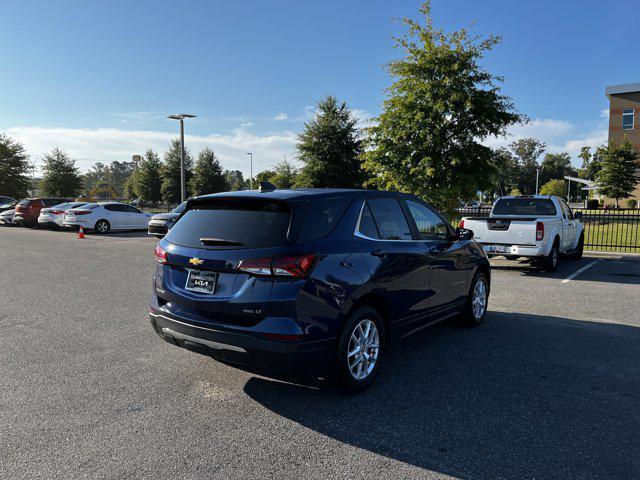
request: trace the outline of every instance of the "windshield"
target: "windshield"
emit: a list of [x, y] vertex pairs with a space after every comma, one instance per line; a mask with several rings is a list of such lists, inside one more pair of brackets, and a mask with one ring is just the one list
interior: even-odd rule
[[204, 205], [187, 211], [167, 234], [166, 239], [172, 243], [195, 248], [211, 247], [224, 248], [261, 248], [288, 245], [287, 236], [291, 215], [290, 207], [283, 203], [276, 203], [234, 204], [230, 202], [228, 204]]
[[540, 216], [553, 216], [557, 214], [555, 206], [551, 199], [539, 198], [504, 198], [498, 200], [494, 205], [492, 215], [517, 215]]
[[183, 213], [181, 212], [185, 209], [186, 203], [187, 202], [183, 202], [172, 210], [172, 213]]

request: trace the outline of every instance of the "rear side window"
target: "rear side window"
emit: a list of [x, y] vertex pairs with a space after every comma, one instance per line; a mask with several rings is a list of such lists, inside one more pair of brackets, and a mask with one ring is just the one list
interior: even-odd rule
[[553, 216], [557, 214], [556, 207], [551, 199], [537, 198], [507, 198], [499, 199], [494, 205], [492, 215], [520, 215], [543, 216]]
[[281, 246], [288, 245], [287, 234], [291, 218], [291, 211], [288, 205], [282, 202], [242, 202], [236, 203], [227, 199], [218, 204], [198, 206], [186, 211], [165, 238], [170, 242], [188, 247], [199, 248], [257, 248]]
[[[367, 203], [371, 213], [373, 222], [378, 233], [377, 238], [385, 240], [411, 240], [412, 236], [411, 231], [404, 215], [404, 213], [397, 199], [391, 198], [368, 199]], [[360, 227], [362, 230], [362, 219]]]
[[105, 209], [109, 211], [118, 212], [125, 212], [126, 210], [126, 206], [117, 204], [109, 204], [104, 206]]
[[332, 197], [330, 198], [311, 199], [309, 203], [302, 228], [297, 242], [304, 242], [319, 239], [328, 235], [335, 227], [353, 198], [349, 197]]

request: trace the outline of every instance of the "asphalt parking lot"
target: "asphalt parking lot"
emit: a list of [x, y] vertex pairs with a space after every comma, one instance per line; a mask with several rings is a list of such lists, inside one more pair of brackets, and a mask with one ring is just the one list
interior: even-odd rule
[[[117, 233], [78, 240], [73, 233], [0, 227], [0, 478], [292, 478], [633, 479], [640, 477], [640, 257], [617, 255], [563, 262], [554, 275], [531, 270], [527, 265], [495, 260], [488, 318], [480, 328], [467, 329], [454, 322], [443, 323], [395, 345], [376, 385], [364, 394], [353, 396], [256, 377], [162, 342], [151, 329], [146, 314], [154, 261], [151, 253], [155, 240], [141, 233]], [[590, 265], [584, 272], [567, 281], [578, 269]]]

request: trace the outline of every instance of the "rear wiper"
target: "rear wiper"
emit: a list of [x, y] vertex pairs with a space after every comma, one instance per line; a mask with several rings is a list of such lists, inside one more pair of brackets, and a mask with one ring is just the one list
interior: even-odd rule
[[244, 244], [236, 241], [216, 238], [199, 238], [200, 242], [204, 245], [209, 246], [244, 246]]

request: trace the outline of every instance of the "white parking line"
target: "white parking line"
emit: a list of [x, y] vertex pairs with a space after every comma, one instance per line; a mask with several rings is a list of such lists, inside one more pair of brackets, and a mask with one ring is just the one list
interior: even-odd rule
[[594, 265], [600, 261], [596, 260], [592, 262], [581, 268], [575, 272], [568, 276], [568, 277], [561, 281], [561, 283], [568, 283], [580, 274], [590, 268]]

